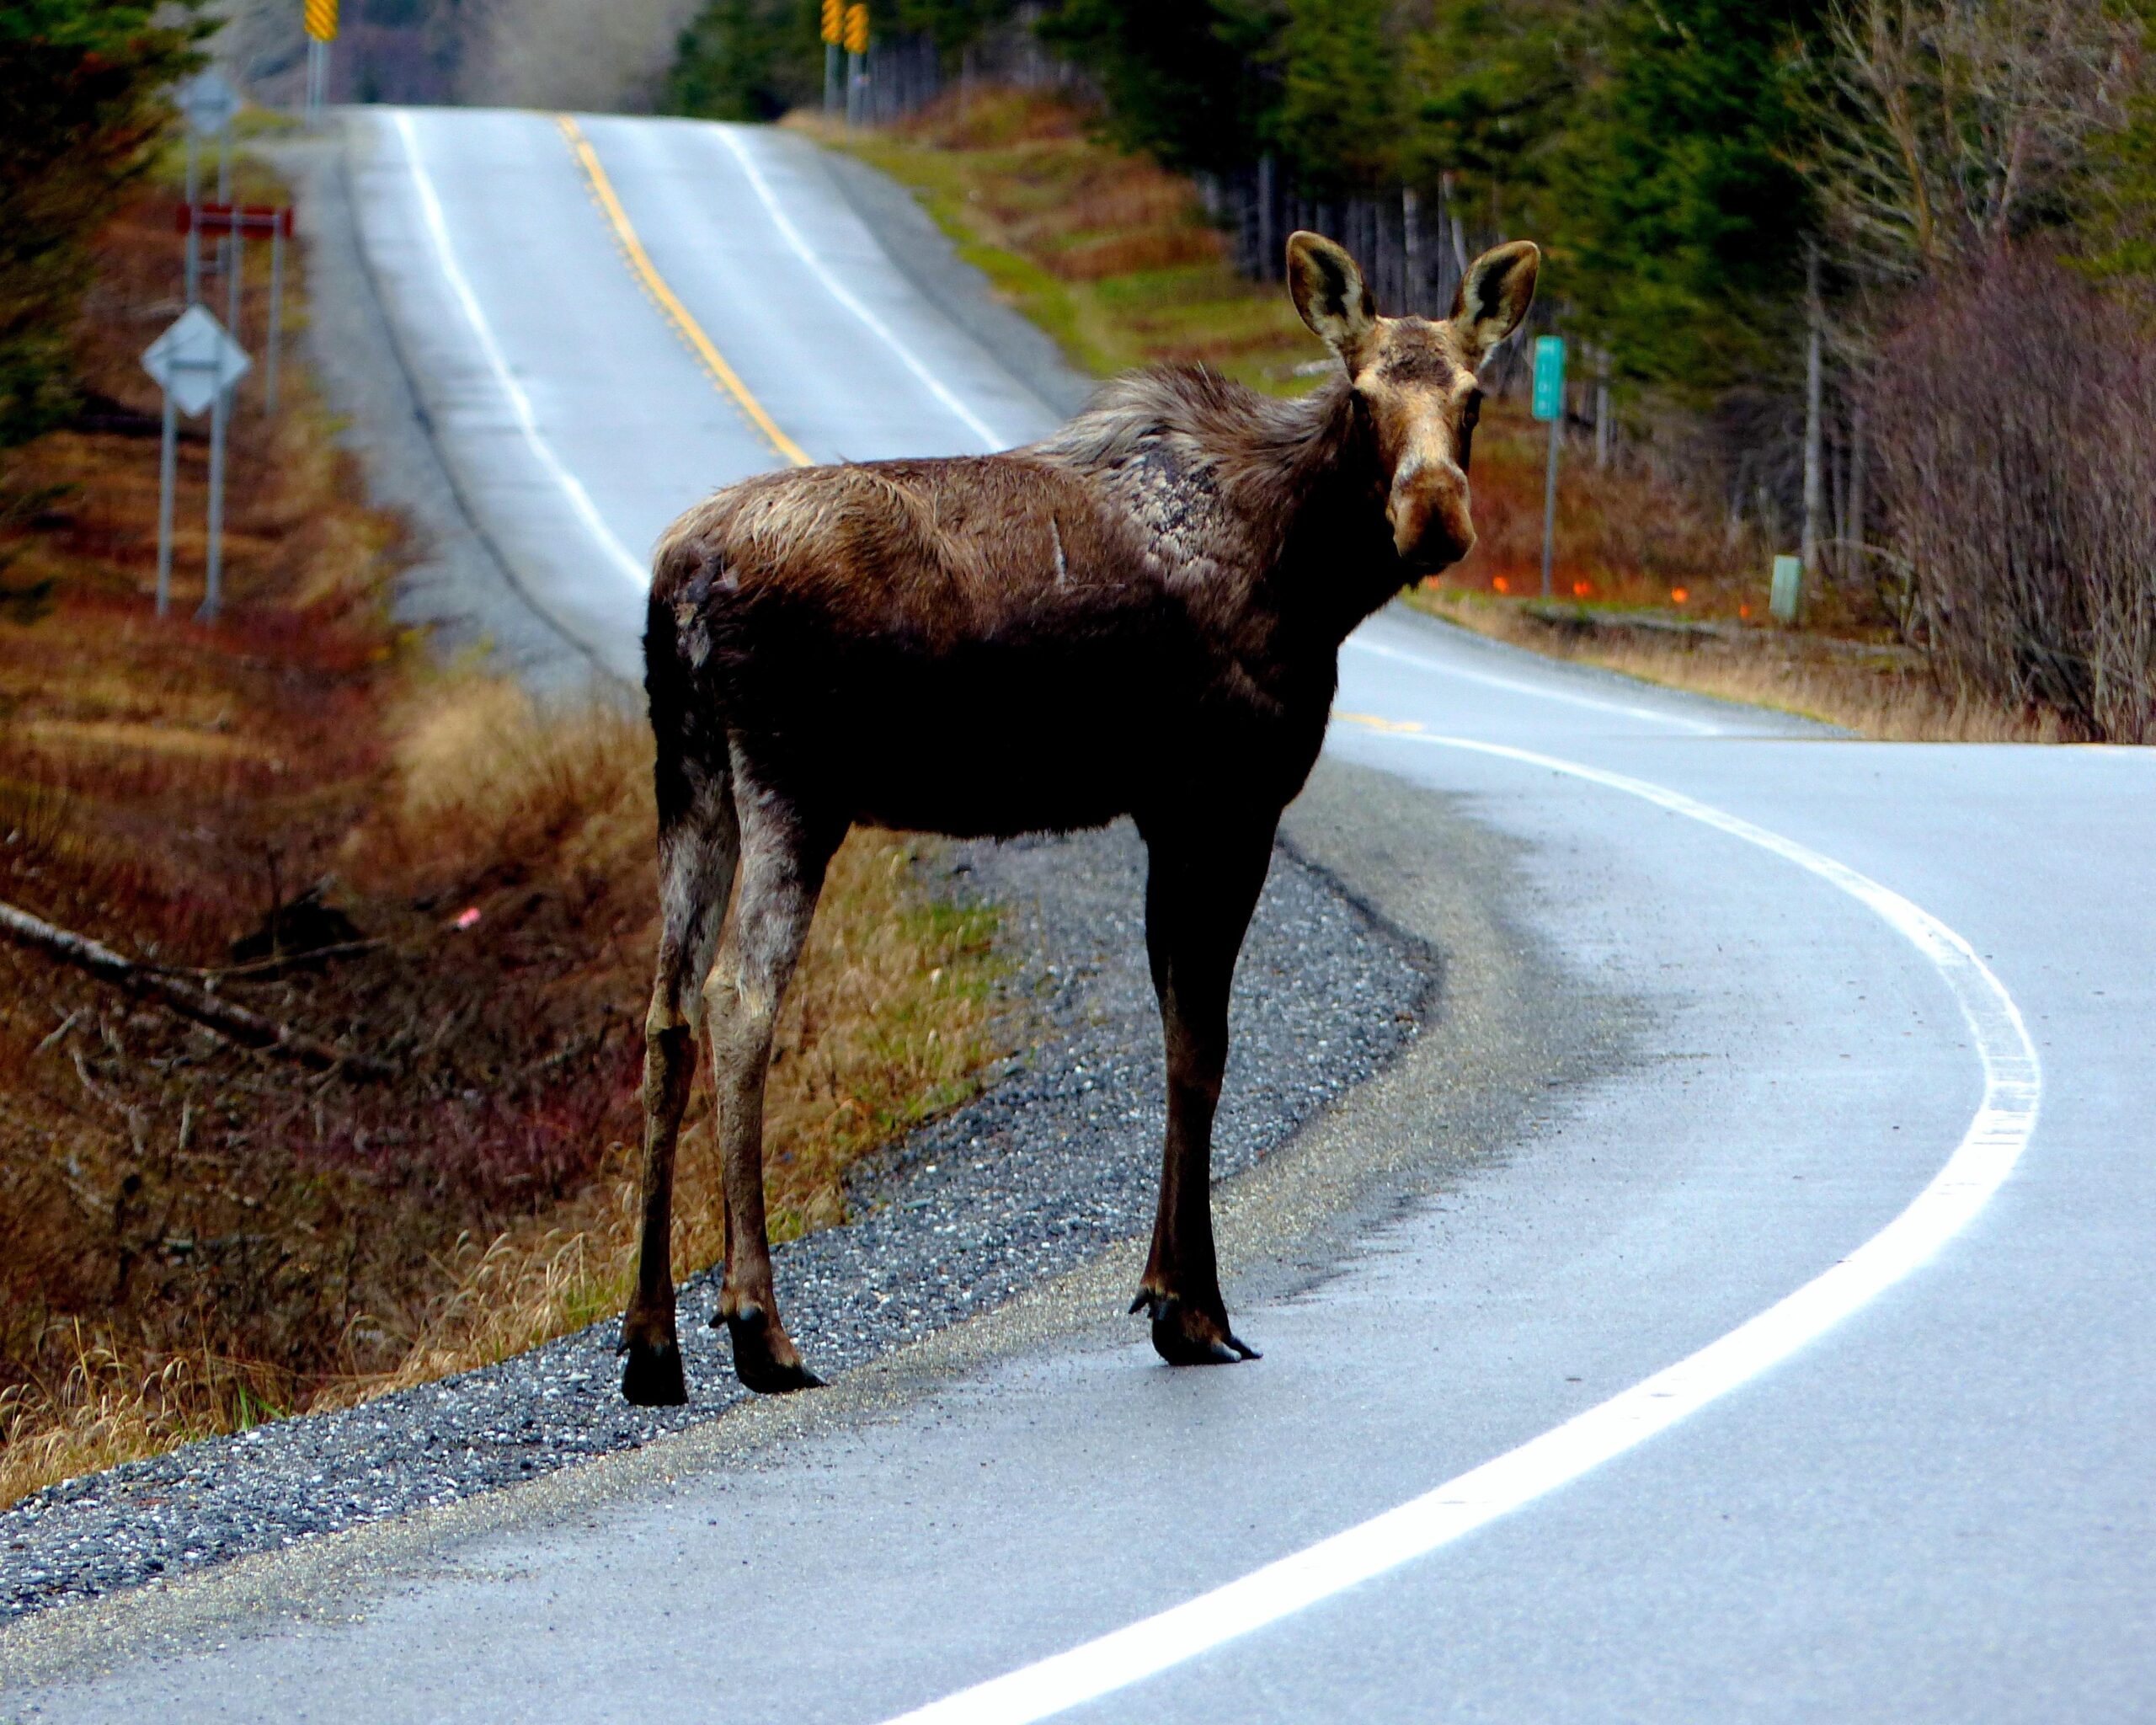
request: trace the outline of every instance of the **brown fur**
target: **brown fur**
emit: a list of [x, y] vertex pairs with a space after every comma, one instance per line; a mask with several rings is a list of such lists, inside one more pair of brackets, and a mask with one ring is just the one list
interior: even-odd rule
[[[1289, 250], [1298, 307], [1343, 360], [1343, 374], [1302, 401], [1269, 400], [1201, 370], [1153, 370], [1106, 385], [1089, 409], [1043, 442], [997, 456], [817, 468], [767, 475], [728, 488], [677, 521], [658, 549], [647, 638], [647, 682], [656, 735], [664, 930], [648, 1034], [645, 1229], [638, 1289], [623, 1327], [627, 1393], [645, 1402], [680, 1398], [667, 1236], [672, 1160], [695, 1029], [708, 1002], [730, 1216], [721, 1307], [744, 1382], [769, 1390], [813, 1382], [777, 1318], [762, 1218], [760, 1103], [771, 1026], [830, 853], [852, 822], [975, 836], [1088, 827], [1130, 814], [1149, 846], [1148, 944], [1168, 1039], [1170, 1108], [1160, 1217], [1139, 1303], [1152, 1310], [1155, 1344], [1171, 1361], [1239, 1358], [1216, 1282], [1206, 1192], [1212, 1119], [1225, 1058], [1227, 987], [1282, 809], [1299, 791], [1325, 735], [1341, 641], [1407, 579], [1458, 558], [1471, 542], [1465, 473], [1478, 360], [1524, 313], [1537, 259], [1531, 246], [1502, 248], [1478, 262], [1449, 322], [1378, 319], [1352, 259], [1329, 242], [1299, 233]], [[718, 927], [738, 866], [739, 896], [722, 944]]]

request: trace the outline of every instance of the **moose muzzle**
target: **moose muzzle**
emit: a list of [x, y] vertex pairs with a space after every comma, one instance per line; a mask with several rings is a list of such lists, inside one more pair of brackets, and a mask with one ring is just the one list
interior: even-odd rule
[[1386, 513], [1398, 555], [1417, 574], [1432, 574], [1460, 561], [1474, 546], [1476, 537], [1471, 520], [1468, 483], [1465, 473], [1450, 460], [1442, 457], [1404, 462], [1394, 475]]

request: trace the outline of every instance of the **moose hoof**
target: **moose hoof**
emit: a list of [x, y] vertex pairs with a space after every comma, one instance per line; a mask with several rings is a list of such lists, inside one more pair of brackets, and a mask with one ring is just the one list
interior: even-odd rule
[[758, 1394], [781, 1394], [824, 1386], [824, 1381], [804, 1365], [790, 1339], [760, 1308], [751, 1306], [735, 1315], [720, 1314], [731, 1340], [736, 1375], [744, 1387]]
[[670, 1340], [659, 1343], [624, 1343], [622, 1350], [626, 1356], [622, 1383], [623, 1397], [632, 1404], [643, 1407], [669, 1407], [686, 1405], [687, 1400], [681, 1356], [675, 1343]]
[[1151, 1340], [1157, 1354], [1171, 1365], [1230, 1365], [1262, 1357], [1232, 1333], [1223, 1317], [1215, 1318], [1188, 1307], [1177, 1297], [1142, 1290], [1131, 1306], [1131, 1311], [1150, 1311]]

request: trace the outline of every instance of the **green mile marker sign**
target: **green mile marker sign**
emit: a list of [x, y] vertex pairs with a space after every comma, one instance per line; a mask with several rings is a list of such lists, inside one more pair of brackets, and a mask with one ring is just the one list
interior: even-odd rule
[[1534, 345], [1531, 409], [1534, 419], [1539, 421], [1554, 421], [1562, 417], [1564, 393], [1565, 343], [1562, 337], [1545, 336], [1537, 338]]

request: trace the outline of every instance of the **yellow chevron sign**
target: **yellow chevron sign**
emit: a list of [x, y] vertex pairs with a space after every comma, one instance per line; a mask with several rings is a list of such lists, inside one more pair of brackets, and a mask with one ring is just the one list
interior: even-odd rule
[[867, 52], [869, 44], [869, 20], [867, 6], [863, 3], [854, 3], [846, 7], [845, 45], [849, 53], [862, 54]]
[[844, 32], [844, 0], [821, 0], [821, 39], [827, 44], [836, 46], [842, 42]]
[[338, 33], [339, 10], [337, 0], [304, 0], [304, 19], [306, 33], [314, 40], [325, 42], [335, 40]]

